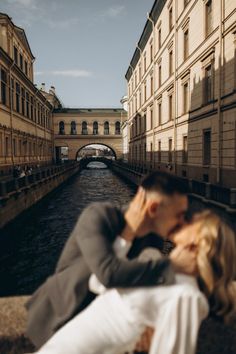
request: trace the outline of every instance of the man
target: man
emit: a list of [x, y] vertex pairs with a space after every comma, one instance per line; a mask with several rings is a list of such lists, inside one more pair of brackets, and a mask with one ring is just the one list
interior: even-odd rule
[[174, 280], [174, 272], [177, 270], [192, 273], [195, 267], [195, 255], [183, 249], [179, 249], [172, 253], [171, 259], [141, 262], [135, 259], [130, 260], [118, 258], [113, 249], [113, 243], [119, 235], [127, 241], [132, 242], [137, 237], [143, 237], [150, 233], [157, 233], [166, 238], [175, 228], [182, 225], [187, 208], [187, 199], [185, 187], [179, 180], [172, 176], [162, 172], [154, 172], [143, 180], [142, 186], [125, 212], [109, 203], [95, 203], [86, 208], [81, 215], [74, 229], [65, 246], [56, 268], [55, 274], [48, 278], [44, 284], [34, 293], [27, 306], [29, 312], [27, 330], [27, 335], [38, 348], [47, 340], [62, 326], [83, 309], [96, 297], [89, 289], [89, 279], [92, 272], [106, 288], [117, 287], [149, 286], [161, 284], [172, 284]]

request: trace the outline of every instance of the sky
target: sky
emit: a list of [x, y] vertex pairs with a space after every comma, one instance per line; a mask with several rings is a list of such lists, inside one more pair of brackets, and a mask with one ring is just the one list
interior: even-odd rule
[[16, 25], [22, 27], [25, 31], [33, 54], [36, 58], [34, 65], [34, 82], [38, 84], [45, 83], [47, 91], [52, 86], [56, 86], [56, 92], [65, 107], [100, 108], [121, 107], [120, 99], [127, 93], [125, 75], [147, 19], [147, 13], [151, 10], [154, 0], [0, 0], [0, 12], [7, 13]]

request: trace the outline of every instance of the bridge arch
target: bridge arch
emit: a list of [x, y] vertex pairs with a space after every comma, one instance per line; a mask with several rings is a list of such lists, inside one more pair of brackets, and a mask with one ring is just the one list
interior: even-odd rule
[[113, 161], [112, 160], [105, 157], [85, 157], [83, 158], [79, 161], [81, 169], [82, 168], [87, 168], [88, 165], [92, 162], [98, 162], [102, 163], [108, 167], [109, 168], [112, 164]]
[[79, 154], [81, 150], [83, 150], [85, 147], [95, 145], [101, 145], [111, 150], [115, 158], [116, 161], [117, 157], [117, 154], [115, 150], [109, 145], [104, 143], [90, 143], [92, 142], [88, 143], [80, 147], [79, 148], [76, 153], [75, 159], [77, 160]]
[[[119, 125], [127, 118], [127, 112], [120, 108], [92, 108], [88, 109], [78, 108], [62, 108], [54, 110], [53, 119], [55, 138], [55, 147], [65, 146], [65, 141], [68, 145], [68, 159], [72, 161], [76, 159], [78, 154], [78, 150], [88, 145], [95, 144], [101, 144], [112, 150], [116, 159], [120, 159], [123, 155], [122, 150], [122, 136]], [[64, 127], [61, 127], [61, 135], [59, 128], [59, 122], [64, 120]], [[70, 125], [73, 120], [76, 125]], [[105, 121], [106, 123], [104, 128]]]

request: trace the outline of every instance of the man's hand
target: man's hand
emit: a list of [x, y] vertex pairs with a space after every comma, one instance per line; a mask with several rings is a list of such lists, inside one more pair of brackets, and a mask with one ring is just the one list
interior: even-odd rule
[[135, 349], [135, 353], [144, 353], [144, 352], [148, 353], [150, 348], [153, 335], [154, 331], [154, 329], [150, 327], [146, 327], [145, 331], [142, 335], [140, 339], [137, 343]]
[[131, 240], [142, 233], [142, 229], [144, 221], [146, 215], [147, 205], [145, 194], [145, 191], [141, 186], [133, 199], [130, 203], [128, 208], [124, 215], [126, 222], [126, 227], [123, 232], [121, 236], [128, 240]]
[[196, 249], [194, 245], [182, 246], [184, 245], [178, 245], [170, 254], [170, 258], [173, 265], [174, 269], [177, 273], [184, 273], [190, 275], [196, 275], [198, 270], [197, 267], [197, 254]]

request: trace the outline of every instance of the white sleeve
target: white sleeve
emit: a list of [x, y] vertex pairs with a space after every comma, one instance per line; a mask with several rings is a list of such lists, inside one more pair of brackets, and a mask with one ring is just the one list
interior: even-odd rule
[[208, 304], [203, 294], [197, 292], [196, 294], [191, 292], [189, 293], [177, 294], [177, 296], [170, 300], [161, 310], [158, 314], [155, 326], [155, 330], [151, 347], [150, 354], [194, 354], [195, 352], [199, 328], [202, 321], [208, 314]]

